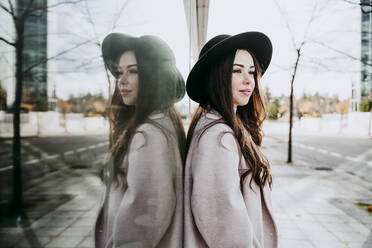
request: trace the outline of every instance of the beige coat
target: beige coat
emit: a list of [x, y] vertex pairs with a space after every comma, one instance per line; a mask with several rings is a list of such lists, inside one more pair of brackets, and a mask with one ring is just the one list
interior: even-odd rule
[[95, 233], [96, 248], [102, 248], [133, 247], [137, 248], [160, 247], [181, 247], [183, 231], [182, 219], [183, 213], [183, 169], [181, 157], [178, 147], [178, 139], [170, 118], [164, 114], [154, 114], [149, 117], [168, 131], [164, 133], [160, 128], [153, 124], [146, 123], [139, 127], [131, 142], [129, 152], [122, 165], [126, 175], [124, 179], [124, 187], [119, 188], [114, 186], [106, 190], [105, 201], [101, 208], [96, 222]]
[[213, 121], [222, 118], [215, 110], [203, 115], [197, 124], [187, 156], [185, 172], [185, 191], [184, 248], [201, 248], [205, 247], [218, 248], [242, 248], [261, 247], [270, 248], [278, 246], [277, 229], [272, 215], [270, 189], [266, 186], [261, 190], [256, 183], [252, 181], [253, 190], [249, 188], [250, 175], [245, 178], [243, 194], [240, 189], [240, 176], [248, 169], [247, 165], [240, 152], [238, 144], [229, 127], [222, 123], [215, 124], [208, 129], [203, 128]]

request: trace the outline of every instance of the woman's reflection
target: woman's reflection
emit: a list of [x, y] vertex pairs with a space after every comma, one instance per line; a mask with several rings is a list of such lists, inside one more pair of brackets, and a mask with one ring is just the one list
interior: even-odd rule
[[185, 94], [184, 81], [175, 64], [175, 59], [172, 51], [165, 42], [154, 36], [144, 36], [137, 38], [124, 34], [112, 33], [105, 38], [102, 44], [102, 51], [105, 64], [117, 80], [109, 111], [110, 119], [112, 125], [111, 144], [112, 164], [103, 169], [103, 176], [106, 188], [95, 229], [95, 247], [182, 247], [183, 164], [182, 161], [185, 136], [180, 116], [176, 111], [173, 104], [181, 99]]

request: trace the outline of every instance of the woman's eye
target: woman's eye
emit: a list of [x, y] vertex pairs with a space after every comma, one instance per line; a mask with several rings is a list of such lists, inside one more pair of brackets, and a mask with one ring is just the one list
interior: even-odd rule
[[241, 73], [241, 69], [236, 69], [231, 72], [235, 73]]
[[255, 71], [250, 71], [249, 74], [254, 75], [255, 73]]
[[129, 73], [134, 74], [134, 73], [138, 73], [138, 70], [136, 69], [133, 69], [129, 70]]
[[118, 76], [120, 76], [124, 73], [121, 71], [117, 71], [116, 74]]

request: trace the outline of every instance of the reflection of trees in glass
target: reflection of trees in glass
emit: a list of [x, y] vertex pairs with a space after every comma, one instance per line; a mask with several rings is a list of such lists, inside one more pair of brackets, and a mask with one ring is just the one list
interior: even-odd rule
[[95, 115], [106, 116], [105, 113], [107, 100], [103, 95], [102, 93], [98, 94], [94, 94], [88, 93], [88, 94], [77, 96], [72, 96], [72, 94], [66, 102], [70, 105], [70, 111], [74, 113], [82, 113], [86, 116], [93, 116]]
[[[0, 85], [0, 110], [7, 110], [7, 93], [5, 89]], [[0, 82], [1, 84], [1, 80]]]

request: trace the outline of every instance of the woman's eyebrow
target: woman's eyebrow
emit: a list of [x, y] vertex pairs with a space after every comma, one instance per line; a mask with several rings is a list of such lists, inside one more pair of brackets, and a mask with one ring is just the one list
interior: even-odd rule
[[[128, 68], [133, 67], [138, 65], [136, 64], [129, 64], [131, 65], [127, 65], [126, 68]], [[117, 69], [122, 69], [122, 66], [117, 66]]]
[[[232, 64], [240, 67], [243, 67], [244, 69], [244, 65], [240, 64]], [[248, 67], [250, 68], [255, 68], [254, 64], [253, 66]]]

